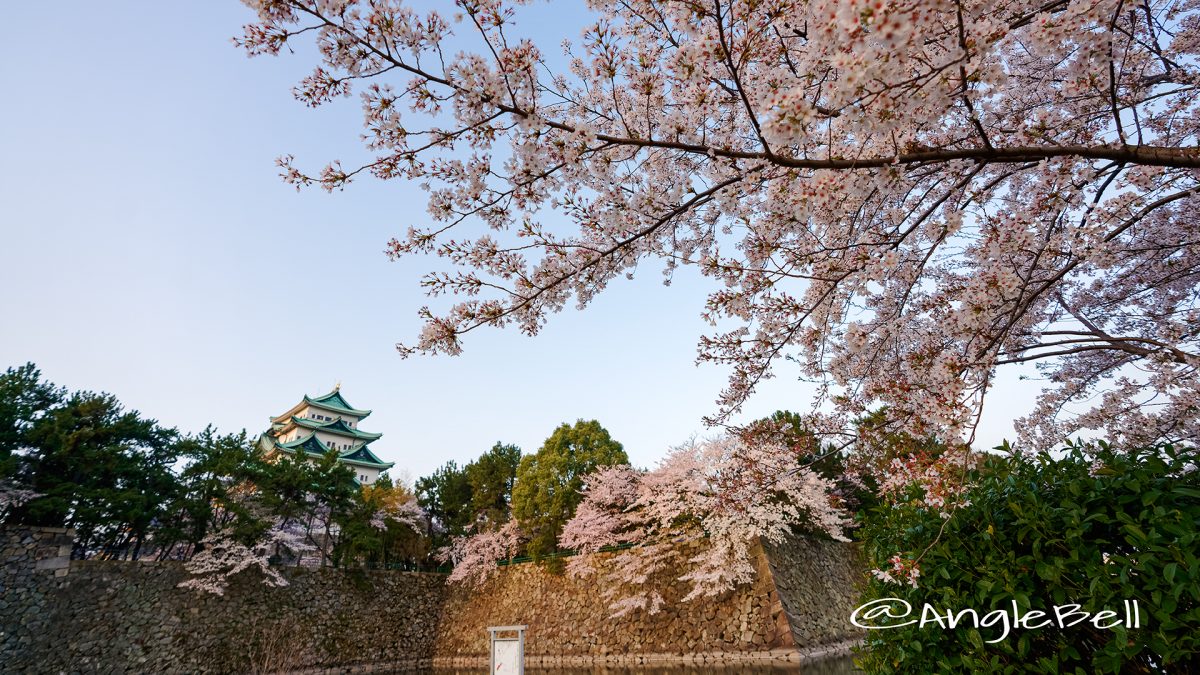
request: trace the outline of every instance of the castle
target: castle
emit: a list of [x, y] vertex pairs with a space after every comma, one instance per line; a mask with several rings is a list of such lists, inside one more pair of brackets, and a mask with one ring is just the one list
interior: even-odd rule
[[271, 427], [260, 436], [259, 445], [263, 452], [269, 456], [279, 454], [319, 457], [331, 451], [338, 452], [338, 461], [353, 468], [357, 483], [365, 485], [373, 484], [382, 472], [392, 467], [394, 463], [384, 462], [372, 453], [368, 445], [383, 435], [378, 433], [371, 433], [359, 430], [358, 424], [372, 412], [353, 408], [341, 394], [340, 385], [327, 394], [317, 397], [304, 396], [302, 400], [280, 415], [270, 419]]

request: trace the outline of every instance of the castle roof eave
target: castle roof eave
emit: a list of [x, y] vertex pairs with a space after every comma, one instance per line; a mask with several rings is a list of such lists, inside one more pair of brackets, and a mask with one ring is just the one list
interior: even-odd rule
[[327, 405], [317, 400], [305, 395], [302, 401], [293, 406], [280, 415], [269, 418], [270, 422], [275, 423], [285, 422], [306, 406], [319, 408], [330, 412], [357, 417], [360, 420], [366, 418], [371, 414], [372, 410], [362, 410], [347, 408], [336, 407], [332, 405]]
[[342, 458], [338, 460], [344, 463], [355, 466], [375, 469], [381, 471], [385, 471], [393, 467], [395, 463], [389, 462], [372, 463]]
[[339, 458], [342, 462], [351, 463], [360, 466], [368, 466], [374, 468], [378, 468], [382, 471], [392, 467], [394, 463], [383, 462], [369, 449], [368, 444], [365, 443], [360, 446], [341, 454]]
[[317, 437], [314, 431], [306, 436], [283, 444], [274, 440], [274, 445], [281, 450], [293, 452], [297, 450], [303, 450], [306, 455], [315, 455], [319, 456], [330, 452], [331, 448]]
[[[337, 455], [339, 462], [359, 467], [376, 469], [382, 472], [394, 466], [395, 462], [383, 462], [363, 444], [354, 449]], [[286, 443], [282, 443], [270, 438], [273, 449], [291, 454], [299, 450], [310, 456], [321, 456], [330, 451], [330, 447], [317, 438], [314, 432], [302, 438]]]
[[305, 401], [312, 405], [335, 411], [347, 413], [363, 419], [370, 414], [372, 410], [362, 410], [353, 408], [340, 393], [340, 387], [322, 396], [316, 397], [305, 396]]
[[284, 423], [279, 424], [279, 432], [284, 433], [291, 424], [308, 429], [318, 430], [362, 440], [373, 441], [381, 437], [382, 433], [363, 432], [349, 427], [344, 420], [335, 420], [331, 422], [323, 422], [300, 417], [293, 415]]

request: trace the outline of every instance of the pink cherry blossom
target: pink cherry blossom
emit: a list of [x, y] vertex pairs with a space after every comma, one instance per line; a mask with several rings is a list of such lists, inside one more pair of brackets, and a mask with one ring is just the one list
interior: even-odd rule
[[0, 525], [4, 522], [11, 511], [36, 498], [43, 495], [29, 489], [14, 481], [6, 480], [0, 480]]
[[[567, 569], [578, 575], [599, 574], [612, 610], [618, 615], [640, 609], [655, 612], [663, 601], [652, 581], [668, 573], [691, 587], [684, 600], [716, 595], [752, 580], [755, 573], [752, 550], [761, 538], [779, 543], [799, 526], [807, 526], [842, 541], [848, 522], [831, 497], [833, 486], [803, 465], [801, 455], [780, 443], [752, 442], [729, 436], [677, 447], [652, 471], [640, 472], [629, 467], [609, 467], [589, 476], [584, 500], [564, 529], [560, 544], [583, 554], [572, 559]], [[633, 547], [596, 557], [601, 548], [627, 542]]]
[[270, 558], [282, 552], [294, 555], [316, 550], [308, 541], [307, 531], [294, 522], [290, 524], [277, 521], [264, 535], [252, 544], [248, 545], [232, 536], [230, 528], [217, 530], [206, 535], [202, 542], [204, 548], [184, 564], [190, 578], [178, 583], [179, 587], [219, 595], [223, 595], [233, 577], [248, 569], [257, 569], [266, 585], [277, 587], [288, 586], [288, 581], [279, 571], [270, 565]]
[[399, 0], [246, 0], [259, 17], [237, 41], [251, 55], [289, 53], [293, 41], [314, 40], [319, 62], [293, 92], [306, 105], [324, 105], [358, 93], [370, 162], [306, 171], [290, 155], [279, 160], [285, 181], [336, 190], [364, 176], [415, 181], [428, 191], [428, 215], [387, 245], [390, 257], [430, 253], [446, 259], [423, 282], [431, 296], [456, 295], [452, 306], [422, 309], [425, 328], [401, 353], [459, 353], [461, 336], [478, 328], [511, 326], [532, 335], [568, 303], [583, 308], [613, 280], [658, 265], [669, 280], [679, 266], [692, 266], [713, 282], [703, 315], [719, 328], [700, 339], [698, 359], [727, 367], [731, 376], [710, 422], [724, 422], [786, 358], [822, 387], [811, 425], [820, 432], [846, 431], [865, 412], [882, 409], [903, 432], [969, 444], [997, 370], [1032, 362], [1041, 368], [1045, 389], [1018, 429], [1025, 447], [1042, 449], [1088, 429], [1118, 442], [1195, 441], [1200, 435], [1199, 178], [1200, 5], [1194, 0], [1080, 0], [720, 0], [702, 4], [641, 0], [593, 0], [595, 20], [565, 51], [566, 67], [552, 73], [539, 46], [519, 38], [524, 1], [458, 0], [456, 17], [418, 13]]
[[427, 515], [418, 503], [416, 497], [410, 495], [406, 500], [394, 505], [390, 504], [375, 512], [369, 522], [372, 527], [382, 530], [386, 528], [389, 520], [412, 529], [419, 534], [424, 532]]
[[463, 583], [477, 587], [481, 586], [498, 572], [498, 561], [516, 556], [522, 537], [519, 527], [515, 520], [511, 520], [497, 530], [487, 530], [472, 534], [454, 538], [449, 546], [438, 551], [438, 558], [443, 562], [452, 562], [454, 567], [448, 578], [449, 583]]

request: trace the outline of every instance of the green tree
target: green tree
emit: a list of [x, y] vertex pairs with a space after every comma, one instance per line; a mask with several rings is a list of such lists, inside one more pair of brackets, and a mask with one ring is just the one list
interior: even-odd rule
[[464, 468], [471, 491], [470, 508], [474, 529], [494, 529], [507, 522], [511, 516], [511, 498], [516, 479], [517, 470], [521, 460], [521, 451], [518, 446], [497, 442], [490, 450]]
[[430, 536], [435, 547], [445, 546], [450, 537], [460, 536], [466, 533], [473, 519], [471, 510], [472, 494], [471, 485], [465, 468], [461, 468], [452, 460], [437, 469], [430, 476], [417, 479], [415, 486], [419, 503], [430, 516]]
[[453, 460], [436, 469], [430, 476], [419, 478], [414, 485], [419, 504], [429, 516], [429, 531], [430, 545], [435, 549], [448, 545], [452, 538], [498, 527], [510, 519], [512, 495], [521, 454], [520, 448], [514, 445], [497, 442], [489, 451], [461, 468]]
[[557, 541], [564, 525], [573, 515], [583, 496], [581, 492], [585, 476], [601, 466], [628, 464], [628, 458], [622, 446], [596, 421], [579, 420], [573, 426], [565, 423], [557, 428], [534, 455], [523, 457], [518, 468], [512, 500], [513, 513], [530, 539], [528, 553], [536, 558], [557, 550]]
[[[159, 559], [190, 555], [199, 548], [204, 537], [211, 529], [228, 526], [232, 519], [242, 520], [241, 526], [256, 528], [252, 515], [244, 507], [240, 500], [232, 498], [237, 491], [247, 489], [248, 484], [261, 476], [267, 470], [255, 445], [244, 430], [236, 434], [221, 435], [211, 425], [199, 434], [180, 438], [176, 444], [176, 454], [187, 462], [179, 472], [181, 489], [168, 508], [168, 515], [162, 522], [156, 535]], [[221, 504], [220, 509], [214, 509], [213, 504]]]
[[931, 459], [941, 456], [950, 449], [942, 440], [932, 435], [921, 438], [896, 430], [894, 423], [889, 422], [886, 410], [879, 409], [855, 421], [856, 440], [854, 446], [854, 462], [865, 474], [878, 475], [886, 474], [889, 464], [895, 459], [905, 460], [914, 456], [923, 456]]
[[21, 472], [22, 458], [18, 453], [29, 448], [29, 434], [36, 423], [55, 407], [61, 405], [66, 396], [66, 391], [41, 380], [41, 373], [32, 362], [18, 368], [8, 368], [0, 377], [0, 480], [16, 477]]
[[[85, 392], [69, 393], [43, 381], [33, 363], [0, 374], [0, 489], [37, 493], [36, 498], [1, 501], [4, 518], [35, 525], [71, 527], [77, 530], [75, 556], [139, 557], [154, 549], [159, 558], [189, 557], [203, 549], [206, 535], [215, 532], [248, 545], [260, 540], [274, 526], [305, 532], [326, 563], [339, 542], [339, 533], [352, 532], [361, 516], [377, 512], [356, 483], [353, 472], [333, 451], [323, 456], [283, 456], [267, 461], [245, 432], [221, 436], [211, 426], [195, 436], [182, 436], [133, 411], [125, 411], [115, 396]], [[420, 546], [420, 542], [399, 541], [409, 535], [384, 531], [376, 548], [383, 553]]]
[[[258, 500], [268, 513], [284, 525], [296, 523], [305, 529], [310, 543], [321, 552], [323, 565], [331, 560], [331, 553], [337, 542], [333, 527], [356, 508], [360, 492], [352, 469], [338, 460], [338, 452], [331, 450], [320, 457], [283, 455], [271, 462], [264, 463], [260, 472], [254, 480]], [[294, 561], [299, 565], [302, 559], [298, 558]]]
[[107, 557], [139, 556], [149, 537], [151, 526], [166, 515], [166, 505], [178, 496], [180, 486], [171, 466], [176, 462], [176, 431], [159, 427], [154, 420], [142, 418], [137, 411], [125, 411], [113, 395], [78, 392], [70, 395], [62, 404], [46, 411], [27, 431], [29, 446], [24, 482], [41, 495], [18, 510], [16, 519], [29, 524], [76, 528], [76, 555], [82, 557], [97, 554]]

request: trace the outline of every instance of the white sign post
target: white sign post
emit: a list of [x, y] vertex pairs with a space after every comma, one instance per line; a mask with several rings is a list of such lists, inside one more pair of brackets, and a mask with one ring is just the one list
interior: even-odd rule
[[490, 672], [494, 675], [524, 675], [524, 648], [526, 624], [517, 626], [509, 626], [489, 627], [491, 662]]

